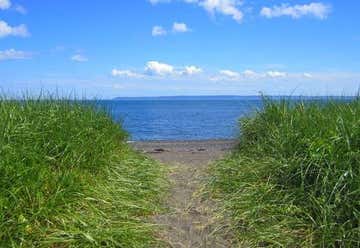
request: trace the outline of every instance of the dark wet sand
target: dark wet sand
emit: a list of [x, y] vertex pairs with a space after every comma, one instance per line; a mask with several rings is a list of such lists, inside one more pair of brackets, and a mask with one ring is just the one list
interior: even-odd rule
[[200, 197], [200, 191], [204, 185], [203, 182], [206, 175], [209, 163], [219, 159], [232, 150], [236, 144], [236, 140], [208, 140], [204, 141], [158, 141], [136, 142], [131, 143], [136, 149], [169, 166], [170, 170], [169, 178], [171, 183], [169, 196], [167, 202], [168, 212], [154, 217], [155, 223], [163, 227], [159, 237], [167, 243], [169, 247], [183, 248], [212, 247], [233, 247], [231, 243], [231, 234], [226, 231], [226, 225], [218, 218], [216, 218], [214, 211], [216, 207], [215, 203], [209, 200], [205, 200]]

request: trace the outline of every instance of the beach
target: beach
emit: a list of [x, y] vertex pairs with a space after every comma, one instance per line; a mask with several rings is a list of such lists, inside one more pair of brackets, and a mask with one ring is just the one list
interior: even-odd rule
[[153, 141], [131, 142], [132, 146], [137, 150], [168, 166], [170, 173], [169, 177], [170, 185], [169, 195], [165, 203], [169, 209], [164, 213], [154, 216], [154, 223], [162, 227], [158, 235], [160, 239], [165, 241], [169, 247], [231, 247], [231, 243], [233, 239], [231, 233], [227, 232], [226, 228], [218, 228], [225, 225], [223, 220], [217, 218], [215, 213], [216, 203], [202, 197], [202, 191], [207, 175], [208, 167], [210, 163], [223, 157], [232, 151], [236, 144], [236, 140], [225, 140], [181, 141]]
[[237, 141], [233, 139], [213, 139], [209, 140], [180, 141], [133, 141], [129, 143], [137, 150], [141, 152], [145, 153], [149, 155], [153, 158], [163, 163], [167, 163], [172, 164], [176, 163], [197, 165], [206, 164], [212, 161], [220, 158], [228, 152], [236, 145]]

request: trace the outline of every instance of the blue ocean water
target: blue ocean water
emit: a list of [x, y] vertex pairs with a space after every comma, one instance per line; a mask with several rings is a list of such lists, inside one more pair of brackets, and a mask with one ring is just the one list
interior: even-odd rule
[[108, 101], [101, 101], [101, 105], [105, 106], [110, 112], [114, 119], [123, 123], [123, 127], [129, 132], [131, 140], [195, 140], [235, 138], [239, 135], [238, 118], [248, 115], [252, 113], [261, 107], [261, 97], [161, 97], [159, 98], [124, 98]]
[[[100, 101], [99, 104], [110, 112], [115, 121], [121, 122], [130, 135], [130, 139], [135, 141], [142, 140], [195, 140], [218, 139], [226, 139], [238, 137], [240, 133], [239, 126], [239, 118], [250, 115], [262, 108], [262, 99], [258, 96], [216, 96], [206, 97], [202, 96], [200, 97], [163, 97], [141, 98], [119, 98], [112, 100], [108, 100]], [[285, 97], [288, 99], [296, 101], [299, 100], [325, 102], [330, 97]], [[334, 97], [330, 99], [346, 100], [347, 101], [353, 99], [353, 97]], [[271, 97], [273, 100], [282, 99], [283, 97]]]

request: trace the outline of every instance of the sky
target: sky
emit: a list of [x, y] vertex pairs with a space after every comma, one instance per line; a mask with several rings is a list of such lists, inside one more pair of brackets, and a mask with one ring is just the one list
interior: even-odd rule
[[0, 0], [0, 88], [3, 94], [17, 95], [22, 94], [37, 94], [42, 91], [66, 95], [75, 94], [87, 97], [108, 98], [127, 96], [217, 95], [256, 95], [260, 93], [271, 95], [356, 95], [360, 88], [360, 0], [354, 0], [255, 0], [133, 0], [129, 1], [109, 0], [48, 1], [44, 0]]

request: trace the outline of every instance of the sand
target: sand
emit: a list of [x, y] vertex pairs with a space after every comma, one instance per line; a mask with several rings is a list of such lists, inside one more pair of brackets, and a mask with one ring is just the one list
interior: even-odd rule
[[169, 247], [181, 248], [188, 247], [232, 247], [231, 241], [232, 236], [222, 219], [216, 217], [216, 203], [208, 199], [201, 194], [207, 174], [207, 170], [210, 163], [222, 157], [233, 149], [236, 144], [235, 140], [208, 140], [204, 141], [161, 141], [133, 142], [132, 144], [136, 149], [161, 162], [170, 167], [169, 181], [171, 182], [169, 196], [166, 202], [168, 209], [165, 213], [154, 217], [154, 222], [162, 227], [162, 231], [158, 234], [160, 239], [166, 242]]

